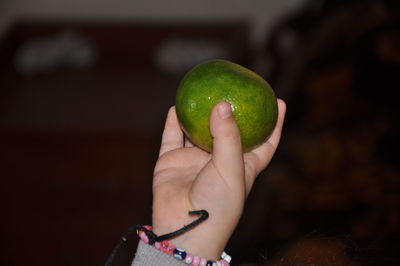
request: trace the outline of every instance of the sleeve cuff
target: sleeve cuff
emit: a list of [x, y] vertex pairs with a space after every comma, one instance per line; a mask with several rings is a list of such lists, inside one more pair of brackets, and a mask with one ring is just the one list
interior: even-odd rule
[[140, 240], [137, 248], [135, 257], [132, 263], [132, 266], [157, 266], [161, 265], [168, 266], [181, 266], [188, 265], [183, 262], [176, 259], [172, 256], [162, 252], [158, 250], [152, 246], [147, 244]]

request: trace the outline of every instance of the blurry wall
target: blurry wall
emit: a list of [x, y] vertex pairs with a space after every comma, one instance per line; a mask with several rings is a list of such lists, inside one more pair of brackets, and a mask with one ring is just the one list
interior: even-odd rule
[[5, 0], [3, 1], [10, 2], [16, 7], [17, 17], [32, 20], [47, 20], [51, 19], [64, 20], [85, 20], [89, 19], [102, 20], [138, 21], [179, 20], [236, 20], [241, 19], [249, 22], [252, 29], [251, 36], [253, 43], [259, 43], [264, 40], [265, 34], [273, 24], [274, 21], [283, 13], [302, 4], [305, 0], [221, 0], [217, 1], [211, 0], [171, 0], [167, 1], [163, 0], [139, 0], [133, 1], [121, 0], [108, 1], [104, 0]]
[[0, 0], [0, 39], [1, 39], [10, 25], [11, 25], [15, 18], [15, 11], [14, 6], [15, 2], [14, 1], [6, 0]]

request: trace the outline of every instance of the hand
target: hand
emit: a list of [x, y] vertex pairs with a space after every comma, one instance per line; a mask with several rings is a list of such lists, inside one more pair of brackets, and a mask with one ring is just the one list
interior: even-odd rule
[[245, 200], [251, 189], [256, 177], [269, 163], [278, 145], [280, 139], [286, 108], [285, 104], [282, 100], [278, 100], [279, 115], [276, 127], [265, 143], [250, 152], [243, 154], [241, 146], [239, 130], [232, 114], [230, 105], [226, 102], [220, 102], [213, 108], [210, 118], [210, 130], [213, 137], [213, 150], [211, 154], [192, 145], [184, 136], [176, 116], [175, 107], [170, 107], [163, 134], [159, 157], [155, 167], [153, 183], [153, 231], [158, 235], [169, 233], [176, 230], [198, 218], [189, 216], [188, 211], [204, 209], [209, 212], [209, 218], [191, 230], [171, 240], [171, 243], [195, 255], [210, 259], [219, 259], [242, 214]]

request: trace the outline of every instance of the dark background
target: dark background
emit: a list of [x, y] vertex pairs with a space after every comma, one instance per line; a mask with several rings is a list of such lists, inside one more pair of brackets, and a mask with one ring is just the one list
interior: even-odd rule
[[[166, 112], [174, 102], [175, 91], [185, 71], [183, 66], [173, 71], [157, 63], [157, 50], [168, 40], [189, 40], [191, 45], [204, 41], [221, 46], [226, 53], [224, 57], [255, 70], [270, 82], [278, 96], [287, 102], [288, 110], [281, 146], [269, 168], [260, 175], [248, 200], [244, 216], [226, 250], [234, 257], [234, 265], [254, 264], [265, 265], [399, 265], [400, 200], [399, 189], [399, 111], [398, 96], [400, 69], [400, 14], [398, 1], [319, 1], [309, 0], [299, 8], [285, 12], [259, 40], [262, 45], [256, 47], [249, 37], [252, 29], [247, 20], [221, 21], [211, 20], [187, 22], [126, 22], [107, 20], [30, 20], [22, 16], [12, 24], [0, 43], [0, 174], [1, 178], [0, 205], [2, 211], [0, 238], [0, 265], [100, 265], [104, 263], [120, 235], [132, 223], [147, 224], [151, 223], [151, 180]], [[48, 68], [26, 72], [15, 62], [22, 49], [32, 41], [53, 38], [65, 30], [73, 31], [89, 42], [96, 55], [95, 60], [83, 66], [65, 63], [65, 58]], [[129, 265], [138, 239], [134, 237], [119, 254], [115, 265]]]

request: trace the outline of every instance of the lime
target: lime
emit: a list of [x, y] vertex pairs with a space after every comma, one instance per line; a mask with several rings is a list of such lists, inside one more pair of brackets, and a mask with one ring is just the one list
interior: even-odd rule
[[278, 111], [276, 97], [271, 87], [262, 77], [250, 70], [244, 67], [232, 62], [224, 60], [211, 60], [202, 63], [196, 66], [185, 75], [178, 88], [176, 98], [176, 108], [178, 119], [183, 130], [192, 143], [209, 152], [212, 152], [212, 138], [209, 127], [209, 117], [212, 109], [218, 102], [225, 101], [229, 102], [232, 107], [233, 115], [238, 125], [240, 132], [243, 151], [246, 152], [263, 143], [273, 130], [276, 124]]

